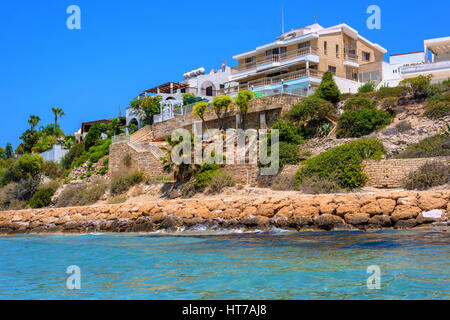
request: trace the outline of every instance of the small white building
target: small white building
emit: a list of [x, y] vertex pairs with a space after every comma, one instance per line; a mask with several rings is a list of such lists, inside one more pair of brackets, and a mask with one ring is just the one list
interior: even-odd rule
[[40, 154], [46, 161], [60, 162], [60, 160], [70, 151], [67, 149], [63, 149], [61, 145], [56, 144], [56, 145], [53, 146], [53, 148]]
[[444, 38], [439, 38], [424, 40], [424, 51], [391, 55], [389, 63], [383, 63], [383, 81], [379, 85], [386, 85], [392, 87], [398, 85], [400, 81], [404, 79], [416, 77], [420, 75], [432, 75], [432, 82], [436, 83], [450, 78], [450, 37], [442, 37]]
[[[192, 111], [192, 107], [186, 108], [183, 105], [183, 94], [188, 93], [210, 102], [215, 97], [219, 94], [219, 90], [225, 89], [226, 83], [229, 87], [229, 78], [232, 68], [225, 66], [225, 62], [220, 70], [211, 70], [207, 75], [203, 67], [188, 72], [183, 75], [184, 80], [181, 82], [169, 82], [144, 91], [140, 96], [157, 95], [162, 96], [161, 107], [161, 114], [154, 116], [154, 122], [162, 122], [173, 118], [178, 115], [188, 114]], [[126, 111], [126, 124], [128, 125], [132, 123], [136, 124], [140, 129], [143, 125], [138, 115], [137, 115], [130, 106]]]

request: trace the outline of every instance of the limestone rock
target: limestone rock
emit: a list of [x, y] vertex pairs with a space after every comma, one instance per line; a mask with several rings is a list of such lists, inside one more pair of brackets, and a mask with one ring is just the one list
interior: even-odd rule
[[325, 214], [321, 215], [315, 219], [314, 224], [318, 227], [325, 230], [330, 230], [338, 226], [343, 225], [345, 224], [343, 219], [340, 217], [335, 215], [329, 214]]

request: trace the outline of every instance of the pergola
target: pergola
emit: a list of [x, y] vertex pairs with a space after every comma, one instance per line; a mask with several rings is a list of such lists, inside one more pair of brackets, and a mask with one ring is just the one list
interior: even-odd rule
[[426, 59], [428, 59], [428, 52], [431, 52], [433, 55], [433, 63], [435, 60], [436, 55], [438, 57], [444, 55], [449, 55], [450, 57], [450, 37], [444, 37], [442, 38], [438, 38], [426, 40], [424, 41], [425, 55]]
[[187, 87], [187, 84], [175, 82], [167, 82], [167, 83], [160, 85], [150, 89], [144, 91], [142, 95], [145, 95], [149, 93], [159, 94], [160, 93], [171, 94], [176, 93], [178, 89], [181, 89]]

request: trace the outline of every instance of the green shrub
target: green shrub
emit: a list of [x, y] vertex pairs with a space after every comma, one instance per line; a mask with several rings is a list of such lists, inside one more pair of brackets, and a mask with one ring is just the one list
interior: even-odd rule
[[358, 88], [358, 92], [361, 93], [373, 92], [374, 91], [376, 86], [374, 82], [368, 81], [370, 82], [366, 82], [365, 84]]
[[29, 205], [30, 207], [35, 209], [37, 208], [41, 208], [49, 206], [51, 202], [51, 199], [54, 193], [54, 189], [42, 189], [38, 191], [37, 191], [30, 200]]
[[439, 134], [434, 136], [427, 138], [414, 144], [408, 145], [404, 151], [396, 156], [398, 158], [423, 158], [443, 156], [450, 156], [450, 135]]
[[42, 170], [43, 174], [52, 179], [54, 179], [60, 176], [61, 175], [61, 171], [59, 166], [58, 163], [51, 161], [44, 161], [42, 164]]
[[313, 175], [303, 179], [301, 184], [297, 186], [297, 189], [302, 192], [308, 194], [322, 194], [335, 193], [342, 192], [342, 188], [340, 187], [338, 178], [335, 174], [328, 177], [321, 178], [315, 175]]
[[410, 190], [414, 189], [421, 190], [425, 190], [435, 186], [444, 185], [442, 184], [450, 183], [450, 179], [449, 170], [447, 166], [439, 162], [435, 161], [436, 162], [427, 162], [420, 167], [415, 171], [410, 173], [405, 180], [405, 188]]
[[223, 170], [218, 170], [213, 176], [208, 184], [207, 188], [206, 193], [212, 194], [216, 194], [222, 192], [223, 188], [228, 187], [233, 187], [235, 184], [234, 176], [228, 172]]
[[121, 194], [126, 192], [133, 186], [140, 183], [144, 180], [144, 176], [143, 173], [139, 172], [128, 172], [117, 175], [111, 180], [110, 187], [111, 193], [114, 195]]
[[108, 165], [106, 165], [99, 169], [98, 174], [103, 175], [105, 175], [108, 171], [109, 167], [108, 169]]
[[72, 163], [82, 155], [85, 151], [85, 149], [84, 142], [81, 142], [74, 145], [70, 148], [68, 153], [61, 159], [61, 167], [65, 169], [70, 169], [72, 165]]
[[412, 95], [414, 99], [418, 100], [422, 100], [424, 99], [428, 96], [430, 83], [432, 77], [431, 75], [425, 76], [420, 75], [420, 76], [413, 78], [405, 79], [400, 82], [400, 85], [404, 87], [406, 91]]
[[279, 130], [279, 141], [296, 144], [300, 144], [304, 143], [303, 137], [300, 133], [300, 127], [294, 125], [294, 124], [280, 120], [278, 120], [272, 127], [272, 129], [276, 129]]
[[328, 117], [332, 116], [333, 112], [333, 105], [329, 102], [316, 96], [310, 96], [303, 100], [300, 104], [294, 105], [288, 113], [287, 118], [295, 122], [302, 122], [309, 121], [313, 120], [318, 121], [326, 119]]
[[393, 116], [399, 111], [398, 104], [398, 98], [396, 97], [388, 97], [381, 99], [380, 104], [381, 109], [387, 112]]
[[367, 177], [362, 170], [362, 161], [365, 159], [379, 159], [384, 151], [381, 141], [374, 139], [362, 139], [350, 143], [333, 148], [305, 161], [303, 167], [295, 174], [295, 184], [300, 185], [305, 178], [315, 176], [322, 178], [336, 177], [339, 183], [340, 187], [347, 189], [347, 190], [361, 187], [365, 184]]
[[180, 194], [182, 198], [189, 198], [193, 196], [197, 193], [197, 190], [195, 186], [195, 180], [196, 179], [192, 178], [184, 184], [182, 186], [180, 189]]
[[101, 137], [101, 129], [100, 125], [96, 124], [93, 124], [90, 128], [88, 132], [85, 137], [84, 142], [85, 140], [84, 146], [85, 144], [85, 150], [87, 151], [93, 146], [97, 144]]
[[386, 98], [393, 97], [398, 98], [402, 93], [405, 89], [405, 88], [401, 86], [396, 86], [398, 87], [381, 87], [376, 93], [376, 98], [379, 100]]
[[289, 190], [293, 190], [295, 186], [294, 179], [294, 175], [280, 174], [274, 178], [271, 185], [271, 189], [274, 190], [278, 190], [282, 191]]
[[338, 119], [338, 124], [336, 134], [338, 138], [359, 137], [369, 134], [384, 127], [390, 123], [392, 119], [390, 114], [384, 111], [371, 108], [373, 109], [364, 109], [359, 111], [349, 110], [344, 112]]
[[289, 143], [280, 140], [279, 145], [279, 164], [280, 168], [287, 164], [294, 165], [299, 163], [300, 161], [300, 157], [299, 146], [295, 144]]
[[434, 95], [428, 100], [427, 107], [426, 106], [425, 116], [426, 116], [433, 119], [445, 117], [450, 115], [450, 95], [443, 95], [439, 93]]
[[345, 102], [344, 106], [344, 110], [346, 111], [350, 110], [359, 111], [359, 110], [375, 108], [375, 107], [371, 100], [365, 97], [360, 96], [356, 96], [349, 99]]
[[4, 174], [4, 177], [7, 183], [12, 182], [18, 182], [25, 179], [34, 179], [40, 177], [42, 171], [43, 159], [40, 155], [34, 154], [24, 154], [16, 161], [12, 164]]
[[194, 184], [198, 192], [199, 191], [203, 191], [205, 187], [209, 184], [212, 178], [217, 172], [219, 168], [219, 164], [206, 164], [206, 163], [202, 165], [200, 169], [195, 172], [194, 179]]
[[450, 76], [448, 79], [443, 81], [442, 84], [443, 85], [447, 87], [450, 87]]
[[318, 89], [317, 89], [315, 94], [318, 97], [328, 101], [332, 103], [336, 103], [339, 101], [340, 97], [340, 92], [338, 87], [334, 81], [332, 72], [328, 71], [324, 73], [323, 77]]
[[86, 176], [87, 178], [91, 177], [94, 172], [90, 171], [88, 172], [87, 172]]

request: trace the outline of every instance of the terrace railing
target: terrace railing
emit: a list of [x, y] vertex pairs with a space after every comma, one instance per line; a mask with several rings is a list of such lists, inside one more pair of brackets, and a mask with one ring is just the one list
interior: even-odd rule
[[309, 54], [317, 54], [318, 50], [316, 47], [306, 47], [304, 48], [298, 49], [291, 51], [279, 54], [275, 54], [266, 56], [262, 58], [257, 59], [249, 63], [243, 65], [239, 65], [231, 68], [232, 74], [237, 73], [255, 68], [269, 63], [286, 61], [295, 58], [305, 56]]

